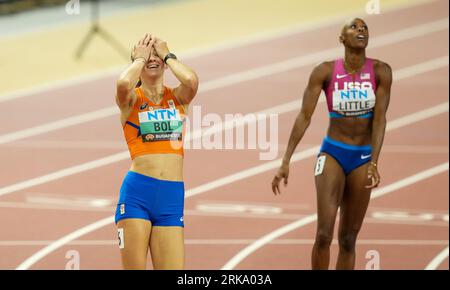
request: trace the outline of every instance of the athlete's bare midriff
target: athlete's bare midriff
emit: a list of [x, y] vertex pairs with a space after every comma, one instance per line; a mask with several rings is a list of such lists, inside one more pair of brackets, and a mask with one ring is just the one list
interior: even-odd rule
[[183, 181], [183, 156], [176, 154], [147, 154], [136, 157], [132, 162], [130, 170], [141, 174], [162, 180], [177, 181]]
[[365, 118], [347, 117], [342, 118], [331, 118], [330, 121], [327, 134], [331, 139], [347, 144], [360, 146], [363, 145], [367, 145], [371, 144], [372, 140], [372, 118]]

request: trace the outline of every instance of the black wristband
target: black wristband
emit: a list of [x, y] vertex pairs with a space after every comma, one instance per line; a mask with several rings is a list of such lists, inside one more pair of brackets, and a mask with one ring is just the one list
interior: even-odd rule
[[164, 58], [164, 63], [168, 64], [167, 63], [167, 61], [169, 58], [176, 59], [177, 59], [176, 55], [172, 53], [168, 53]]

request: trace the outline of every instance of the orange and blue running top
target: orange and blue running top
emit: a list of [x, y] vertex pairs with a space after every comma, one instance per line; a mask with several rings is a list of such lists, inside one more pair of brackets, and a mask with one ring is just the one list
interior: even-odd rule
[[146, 97], [142, 89], [138, 88], [135, 89], [136, 101], [123, 128], [124, 133], [132, 160], [138, 156], [149, 154], [166, 154], [170, 153], [184, 155], [183, 146], [183, 125], [186, 113], [184, 108], [178, 101], [173, 94], [172, 89], [164, 86], [164, 95], [159, 104], [154, 104], [150, 99]]

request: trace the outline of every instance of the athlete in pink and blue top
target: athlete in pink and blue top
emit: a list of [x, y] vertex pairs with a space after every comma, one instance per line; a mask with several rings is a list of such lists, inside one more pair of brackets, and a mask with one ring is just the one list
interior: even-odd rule
[[363, 222], [370, 198], [371, 189], [377, 186], [380, 181], [377, 165], [384, 137], [386, 124], [386, 114], [389, 103], [392, 80], [392, 74], [390, 66], [384, 62], [366, 57], [366, 49], [369, 37], [368, 27], [362, 19], [357, 18], [350, 21], [343, 27], [339, 38], [345, 49], [345, 58], [322, 63], [315, 67], [311, 74], [308, 85], [304, 93], [302, 107], [293, 127], [286, 152], [282, 164], [272, 182], [272, 189], [275, 194], [280, 194], [279, 184], [282, 179], [287, 186], [290, 158], [309, 125], [321, 91], [325, 91], [328, 107], [330, 120], [327, 135], [322, 144], [315, 168], [315, 179], [317, 194], [317, 203], [318, 223], [315, 242], [312, 252], [312, 269], [329, 269], [330, 245], [333, 238], [333, 231], [338, 210], [340, 208], [339, 230], [338, 234], [339, 252], [336, 269], [353, 269], [355, 262], [355, 247], [357, 236]]

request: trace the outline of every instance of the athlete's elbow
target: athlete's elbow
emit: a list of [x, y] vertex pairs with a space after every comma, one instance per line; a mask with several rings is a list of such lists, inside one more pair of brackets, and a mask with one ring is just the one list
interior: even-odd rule
[[188, 85], [191, 89], [192, 91], [196, 93], [198, 89], [199, 84], [199, 80], [197, 74], [196, 76], [195, 72], [193, 72], [187, 77], [186, 81]]
[[117, 81], [116, 96], [116, 103], [121, 107], [127, 103], [128, 101], [128, 97], [130, 93], [130, 84], [128, 81], [124, 80], [119, 80]]
[[385, 114], [374, 114], [373, 122], [374, 124], [383, 125], [385, 126], [387, 122], [387, 119]]
[[301, 111], [299, 115], [298, 121], [306, 125], [307, 128], [311, 122], [312, 116], [312, 114], [307, 113], [309, 112]]
[[122, 91], [128, 91], [131, 85], [131, 84], [130, 80], [124, 78], [120, 78], [122, 79], [117, 80], [116, 84], [117, 92]]
[[378, 131], [379, 130], [385, 130], [385, 129], [387, 125], [387, 120], [385, 116], [374, 116], [372, 125], [374, 130]]

